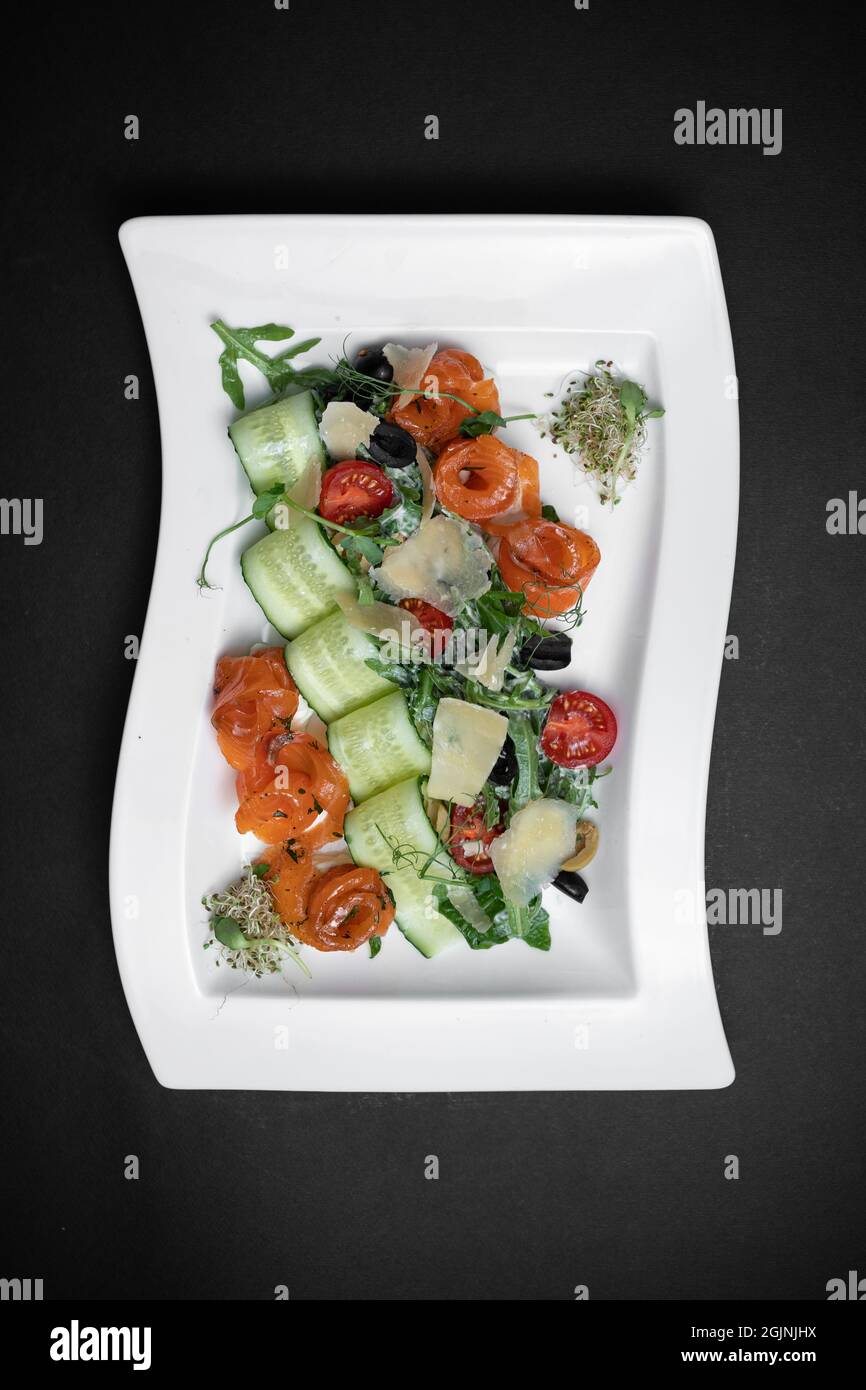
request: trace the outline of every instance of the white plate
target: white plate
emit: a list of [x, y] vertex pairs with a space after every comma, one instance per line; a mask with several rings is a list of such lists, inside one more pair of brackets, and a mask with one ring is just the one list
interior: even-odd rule
[[[155, 1074], [165, 1086], [368, 1091], [691, 1088], [726, 1086], [734, 1077], [713, 988], [704, 912], [703, 839], [710, 745], [735, 553], [738, 487], [738, 422], [732, 349], [714, 241], [706, 224], [690, 219], [566, 217], [243, 217], [143, 218], [126, 223], [119, 234], [142, 312], [159, 400], [163, 461], [162, 519], [153, 586], [120, 759], [113, 817], [110, 880], [115, 944], [129, 1007]], [[598, 785], [601, 852], [587, 873], [592, 891], [580, 908], [550, 889], [553, 948], [544, 954], [515, 941], [486, 952], [457, 947], [428, 962], [392, 927], [378, 956], [305, 953], [314, 975], [247, 982], [206, 953], [202, 894], [225, 884], [240, 868], [243, 846], [233, 827], [233, 778], [218, 752], [208, 721], [214, 662], [272, 634], [240, 578], [236, 555], [255, 538], [251, 525], [215, 550], [211, 575], [222, 589], [201, 595], [194, 581], [207, 538], [249, 509], [250, 495], [225, 432], [233, 411], [219, 384], [218, 341], [207, 325], [218, 315], [234, 325], [287, 321], [301, 336], [322, 335], [314, 361], [339, 352], [344, 339], [460, 343], [495, 371], [506, 413], [542, 408], [568, 372], [609, 357], [665, 406], [637, 480], [613, 515], [528, 421], [509, 428], [508, 439], [541, 459], [543, 498], [595, 535], [604, 558], [589, 591], [572, 667], [556, 683], [591, 688], [612, 703], [620, 722], [613, 774]], [[267, 394], [252, 374], [247, 404]]]

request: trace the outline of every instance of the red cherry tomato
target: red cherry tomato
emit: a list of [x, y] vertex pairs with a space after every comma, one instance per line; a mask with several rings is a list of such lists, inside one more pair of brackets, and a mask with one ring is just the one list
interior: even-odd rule
[[415, 615], [420, 625], [426, 630], [431, 633], [452, 631], [454, 624], [454, 620], [433, 605], [419, 598], [408, 598], [400, 601], [399, 606]]
[[445, 652], [448, 636], [453, 629], [454, 620], [433, 605], [419, 598], [408, 598], [400, 601], [399, 606], [415, 615], [420, 625], [432, 637], [431, 652], [434, 660], [440, 658]]
[[586, 691], [573, 691], [560, 694], [552, 702], [541, 738], [541, 749], [548, 758], [560, 766], [572, 769], [597, 765], [609, 756], [617, 737], [617, 723], [614, 713], [602, 699]]
[[343, 526], [361, 517], [377, 517], [396, 501], [394, 487], [382, 469], [374, 464], [363, 461], [345, 461], [326, 471], [323, 478], [318, 510], [323, 518]]
[[493, 862], [488, 852], [489, 847], [496, 838], [504, 832], [504, 804], [500, 802], [500, 820], [493, 828], [485, 825], [483, 801], [471, 807], [452, 805], [450, 816], [451, 831], [448, 848], [457, 865], [476, 875], [484, 875], [493, 872]]

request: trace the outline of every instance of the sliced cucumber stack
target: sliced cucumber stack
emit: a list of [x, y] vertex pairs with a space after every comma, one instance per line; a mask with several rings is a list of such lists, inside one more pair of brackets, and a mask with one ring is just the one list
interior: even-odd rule
[[367, 658], [378, 657], [378, 647], [371, 637], [350, 624], [338, 610], [308, 629], [286, 647], [286, 665], [303, 696], [323, 721], [329, 723], [396, 690], [396, 686], [366, 665]]
[[[397, 925], [409, 941], [429, 959], [462, 939], [460, 931], [436, 909], [431, 880], [418, 875], [438, 847], [437, 838], [424, 810], [418, 778], [411, 778], [382, 791], [348, 813], [345, 822], [345, 837], [356, 864], [377, 869], [394, 895]], [[434, 864], [426, 870], [428, 875], [437, 873]], [[443, 870], [442, 876], [447, 882], [448, 874]]]
[[430, 772], [431, 754], [416, 733], [403, 694], [395, 692], [341, 717], [329, 726], [328, 737], [330, 752], [346, 773], [352, 798], [357, 804], [402, 780]]
[[241, 567], [245, 581], [270, 622], [286, 638], [295, 638], [313, 623], [329, 614], [336, 606], [336, 593], [356, 594], [355, 580], [323, 536], [318, 525], [306, 517], [296, 515], [287, 529], [273, 530], [242, 554]]
[[320, 437], [311, 392], [307, 390], [278, 400], [244, 415], [231, 425], [228, 432], [253, 489], [257, 495], [281, 483], [294, 494], [309, 473], [314, 470], [320, 473], [325, 465], [325, 453]]

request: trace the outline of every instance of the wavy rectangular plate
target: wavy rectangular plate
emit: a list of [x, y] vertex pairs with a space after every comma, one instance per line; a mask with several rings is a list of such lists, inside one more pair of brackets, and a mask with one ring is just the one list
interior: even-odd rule
[[[714, 713], [734, 562], [738, 495], [738, 421], [732, 348], [714, 241], [705, 223], [681, 218], [220, 216], [136, 219], [122, 226], [120, 238], [141, 308], [158, 396], [163, 460], [162, 518], [152, 592], [119, 763], [112, 829], [110, 884], [115, 946], [129, 1007], [155, 1075], [165, 1086], [367, 1091], [707, 1088], [730, 1084], [733, 1072], [714, 992], [704, 913], [703, 852], [706, 791]], [[254, 538], [252, 525], [223, 543], [212, 564], [219, 590], [201, 595], [194, 580], [208, 536], [249, 510], [249, 492], [225, 433], [233, 411], [219, 384], [218, 343], [207, 324], [218, 315], [235, 325], [288, 321], [301, 336], [322, 335], [319, 361], [339, 352], [344, 340], [460, 343], [494, 370], [507, 414], [542, 408], [570, 371], [609, 357], [668, 412], [654, 425], [637, 482], [613, 514], [528, 421], [509, 427], [508, 439], [541, 459], [543, 498], [595, 536], [604, 557], [590, 589], [571, 669], [554, 677], [560, 686], [590, 688], [611, 702], [620, 720], [613, 775], [599, 784], [601, 850], [588, 872], [591, 894], [580, 908], [550, 889], [553, 947], [546, 955], [516, 942], [481, 953], [459, 946], [428, 962], [392, 927], [379, 957], [307, 954], [314, 975], [246, 982], [202, 949], [206, 934], [201, 897], [238, 873], [244, 848], [233, 827], [233, 785], [207, 722], [216, 656], [274, 637], [241, 580], [236, 557]], [[250, 377], [249, 405], [265, 395]]]

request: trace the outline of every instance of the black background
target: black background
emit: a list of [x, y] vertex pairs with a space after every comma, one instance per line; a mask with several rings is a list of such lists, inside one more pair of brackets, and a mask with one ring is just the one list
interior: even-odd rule
[[[864, 630], [861, 593], [866, 537], [826, 535], [826, 501], [863, 484], [862, 45], [848, 27], [850, 6], [597, 0], [578, 13], [570, 0], [352, 3], [202, 0], [202, 4], [38, 5], [14, 48], [5, 81], [3, 495], [45, 497], [44, 544], [0, 537], [4, 630], [2, 1063], [4, 1078], [1, 1275], [44, 1278], [46, 1298], [268, 1299], [284, 1283], [296, 1299], [566, 1299], [584, 1282], [592, 1299], [824, 1299], [827, 1279], [866, 1266], [862, 1193]], [[716, 927], [710, 936], [720, 1003], [738, 1074], [732, 1088], [713, 1093], [364, 1096], [167, 1092], [153, 1080], [125, 1006], [111, 944], [106, 879], [110, 797], [133, 663], [124, 660], [124, 637], [142, 629], [155, 545], [160, 491], [157, 414], [140, 320], [115, 235], [120, 221], [136, 214], [211, 211], [510, 211], [687, 214], [706, 218], [717, 236], [741, 385], [742, 485], [739, 549], [729, 631], [739, 636], [740, 660], [724, 662], [708, 799], [707, 884], [784, 889], [784, 928], [776, 938], [754, 926]], [[784, 108], [783, 151], [674, 144], [673, 111], [697, 103]], [[123, 376], [141, 375], [142, 400], [124, 401]], [[423, 139], [425, 114], [440, 116], [440, 141]], [[124, 1181], [123, 1159], [140, 1155], [141, 1180]], [[128, 112], [142, 120], [137, 144], [122, 138]], [[440, 1156], [440, 1181], [423, 1180], [426, 1154]], [[740, 1156], [740, 1180], [723, 1179], [724, 1155]]]

